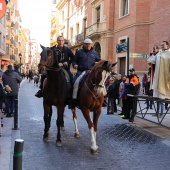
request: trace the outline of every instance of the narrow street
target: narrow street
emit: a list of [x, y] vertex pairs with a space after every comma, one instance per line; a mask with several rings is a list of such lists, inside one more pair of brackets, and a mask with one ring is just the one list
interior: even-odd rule
[[74, 138], [74, 126], [71, 112], [66, 106], [64, 117], [66, 131], [62, 131], [62, 147], [55, 147], [56, 133], [56, 110], [53, 106], [53, 111], [49, 142], [43, 142], [43, 133], [44, 129], [43, 114], [43, 107], [42, 98], [37, 98], [33, 95], [38, 91], [38, 87], [34, 86], [33, 81], [29, 82], [25, 79], [21, 86], [19, 96], [19, 111], [21, 139], [25, 140], [24, 141], [23, 164], [24, 170], [67, 170], [95, 170], [99, 169], [106, 170], [170, 170], [170, 164], [169, 158], [170, 152], [170, 145], [165, 144], [161, 138], [134, 126], [126, 120], [121, 119], [116, 115], [107, 115], [105, 107], [103, 109], [98, 123], [97, 142], [99, 149], [99, 153], [93, 156], [90, 152], [90, 133], [86, 122], [80, 110], [77, 110], [78, 122], [78, 126], [80, 133], [80, 139]]

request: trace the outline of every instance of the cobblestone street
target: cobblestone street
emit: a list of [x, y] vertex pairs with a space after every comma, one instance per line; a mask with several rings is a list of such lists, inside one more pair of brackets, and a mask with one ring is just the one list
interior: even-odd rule
[[74, 138], [74, 126], [71, 112], [66, 106], [64, 117], [66, 130], [61, 132], [62, 138], [62, 147], [55, 147], [56, 133], [56, 110], [53, 106], [53, 112], [49, 142], [43, 142], [44, 123], [43, 120], [43, 106], [42, 99], [37, 98], [33, 95], [38, 91], [38, 87], [34, 86], [33, 82], [29, 82], [25, 80], [20, 88], [19, 103], [19, 111], [21, 139], [25, 140], [24, 141], [23, 164], [23, 170], [39, 170], [37, 169], [46, 170], [95, 170], [99, 169], [106, 170], [170, 170], [170, 164], [169, 158], [170, 152], [170, 145], [166, 144], [164, 139], [161, 138], [143, 130], [143, 129], [133, 125], [126, 120], [120, 119], [118, 115], [107, 115], [104, 107], [99, 119], [97, 137], [97, 143], [99, 147], [99, 153], [93, 156], [90, 152], [90, 133], [86, 122], [80, 110], [77, 110], [78, 122], [78, 126], [80, 133], [80, 139]]

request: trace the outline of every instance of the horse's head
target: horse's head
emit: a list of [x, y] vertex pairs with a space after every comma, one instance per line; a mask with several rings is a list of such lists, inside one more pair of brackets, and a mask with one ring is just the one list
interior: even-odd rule
[[42, 52], [40, 53], [41, 59], [40, 57], [40, 62], [39, 66], [42, 67], [42, 66], [53, 67], [55, 68], [58, 67], [58, 62], [57, 57], [60, 53], [60, 51], [55, 49], [56, 46], [50, 47], [45, 47], [41, 45], [39, 46], [42, 48]]
[[118, 62], [114, 63], [110, 63], [109, 61], [101, 60], [97, 63], [96, 63], [94, 67], [92, 68], [91, 73], [93, 76], [91, 77], [91, 81], [92, 83], [95, 87], [99, 94], [101, 92], [104, 86], [104, 84], [107, 78], [110, 74], [112, 70], [112, 69], [117, 63]]

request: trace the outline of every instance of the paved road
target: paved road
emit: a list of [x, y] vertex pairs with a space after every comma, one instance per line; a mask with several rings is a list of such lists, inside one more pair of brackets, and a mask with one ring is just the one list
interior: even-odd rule
[[33, 85], [33, 82], [29, 82], [26, 80], [22, 85], [20, 89], [19, 102], [21, 137], [24, 141], [23, 164], [23, 169], [26, 170], [61, 170], [103, 170], [170, 170], [170, 161], [169, 157], [170, 153], [170, 143], [165, 139], [152, 134], [135, 125], [137, 122], [134, 124], [128, 123], [128, 121], [120, 119], [118, 115], [106, 115], [106, 109], [103, 109], [98, 124], [97, 143], [99, 147], [99, 153], [95, 155], [90, 154], [90, 134], [85, 120], [80, 111], [77, 111], [78, 119], [78, 126], [81, 137], [78, 139], [74, 138], [74, 128], [71, 111], [66, 108], [64, 120], [65, 120], [66, 131], [62, 132], [62, 147], [55, 147], [56, 133], [56, 110], [53, 106], [53, 112], [49, 143], [46, 143], [42, 141], [44, 125], [43, 120], [43, 110], [42, 99], [35, 98], [34, 95], [39, 88]]

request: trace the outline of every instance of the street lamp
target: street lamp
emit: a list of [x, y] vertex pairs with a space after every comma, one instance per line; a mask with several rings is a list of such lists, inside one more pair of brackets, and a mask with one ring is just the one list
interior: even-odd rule
[[20, 61], [20, 74], [21, 72], [21, 61], [22, 55], [23, 54], [19, 53]]

